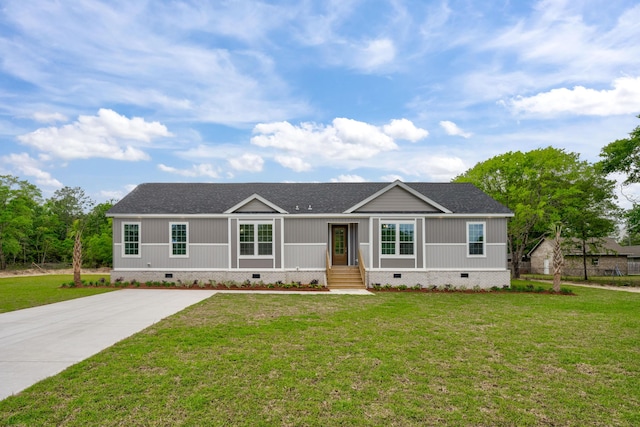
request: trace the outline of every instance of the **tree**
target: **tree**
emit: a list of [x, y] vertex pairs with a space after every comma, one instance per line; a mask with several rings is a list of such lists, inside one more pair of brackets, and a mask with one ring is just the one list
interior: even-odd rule
[[16, 177], [9, 175], [0, 176], [0, 269], [7, 269], [7, 258], [11, 256], [15, 258], [22, 250], [24, 253], [24, 245], [32, 228], [33, 216], [33, 210], [37, 205], [41, 197], [40, 191], [33, 185], [26, 181], [21, 181]]
[[578, 170], [580, 178], [573, 185], [573, 192], [564, 202], [565, 206], [560, 212], [560, 219], [565, 226], [564, 231], [568, 244], [574, 244], [582, 254], [584, 279], [588, 281], [587, 258], [588, 252], [600, 252], [604, 243], [604, 238], [611, 235], [616, 229], [616, 219], [619, 215], [620, 210], [614, 201], [616, 197], [614, 193], [615, 181], [609, 180], [595, 167], [586, 163], [581, 163]]
[[[617, 140], [608, 144], [602, 148], [600, 155], [602, 159], [598, 165], [605, 174], [618, 172], [626, 175], [625, 185], [636, 183], [640, 183], [640, 126], [638, 126], [629, 134], [629, 138]], [[640, 233], [640, 206], [637, 200], [630, 199], [633, 204], [633, 208], [625, 213], [625, 223], [628, 235], [626, 241], [630, 244], [632, 240], [640, 241], [639, 237]], [[640, 118], [640, 114], [636, 117]]]
[[[510, 152], [492, 158], [478, 164], [453, 180], [459, 182], [471, 182], [514, 212], [514, 217], [509, 220], [508, 229], [508, 244], [512, 259], [513, 277], [520, 278], [520, 264], [524, 254], [541, 238], [546, 235], [553, 224], [574, 221], [567, 225], [571, 230], [578, 229], [578, 220], [569, 216], [569, 209], [584, 197], [590, 185], [602, 185], [602, 181], [593, 179], [585, 183], [585, 172], [592, 179], [593, 166], [580, 160], [578, 154], [551, 147], [525, 152]], [[602, 191], [610, 191], [609, 186]]]
[[83, 247], [85, 248], [85, 263], [94, 267], [104, 266], [108, 266], [112, 264], [112, 219], [106, 217], [106, 213], [113, 205], [113, 201], [102, 203], [93, 207], [86, 217], [85, 222]]
[[[638, 126], [629, 134], [629, 138], [621, 139], [610, 143], [602, 148], [600, 155], [602, 159], [599, 165], [604, 173], [620, 172], [627, 175], [626, 184], [636, 183], [640, 182], [640, 126]], [[636, 117], [640, 118], [640, 114]]]
[[49, 211], [55, 216], [54, 224], [57, 239], [56, 254], [59, 259], [68, 262], [73, 256], [74, 241], [73, 236], [74, 225], [75, 221], [84, 219], [88, 210], [93, 206], [94, 202], [87, 196], [82, 188], [78, 187], [65, 187], [56, 191], [52, 197], [47, 202]]

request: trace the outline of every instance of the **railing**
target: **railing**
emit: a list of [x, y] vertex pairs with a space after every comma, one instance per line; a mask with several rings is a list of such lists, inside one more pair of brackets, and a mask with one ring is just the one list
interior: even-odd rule
[[367, 285], [366, 282], [366, 270], [361, 250], [359, 247], [358, 252], [358, 264], [362, 281], [366, 288]]

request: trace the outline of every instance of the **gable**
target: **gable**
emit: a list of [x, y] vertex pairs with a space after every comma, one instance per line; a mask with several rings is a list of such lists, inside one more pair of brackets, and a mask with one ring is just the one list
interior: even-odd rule
[[225, 213], [287, 213], [284, 210], [257, 194], [254, 194], [227, 210]]
[[441, 210], [410, 193], [399, 185], [390, 189], [356, 209], [354, 212], [364, 213], [365, 212], [441, 212]]
[[233, 211], [239, 213], [273, 213], [277, 212], [276, 210], [259, 200], [255, 199]]

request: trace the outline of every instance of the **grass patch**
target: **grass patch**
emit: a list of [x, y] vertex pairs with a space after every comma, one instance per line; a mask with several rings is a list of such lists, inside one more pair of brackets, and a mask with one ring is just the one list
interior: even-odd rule
[[[112, 289], [81, 288], [73, 289], [60, 289], [61, 283], [72, 281], [73, 275], [43, 275], [41, 276], [28, 276], [0, 278], [0, 313], [48, 304], [111, 291]], [[107, 281], [109, 280], [109, 275], [95, 275], [83, 274], [83, 280], [98, 280], [102, 277], [106, 277]]]
[[[636, 287], [640, 286], [640, 276], [635, 275], [631, 276], [590, 276], [586, 282], [582, 276], [562, 276], [562, 282], [569, 282], [602, 285], [617, 286], [630, 287]], [[533, 274], [523, 274], [522, 279], [543, 280], [553, 280], [553, 275]]]
[[187, 309], [21, 393], [0, 402], [0, 425], [144, 425], [351, 426], [495, 425], [640, 425], [640, 313], [637, 309], [640, 295], [581, 288], [577, 296], [569, 298], [560, 295], [505, 293], [382, 293], [375, 296], [333, 296], [220, 294]]

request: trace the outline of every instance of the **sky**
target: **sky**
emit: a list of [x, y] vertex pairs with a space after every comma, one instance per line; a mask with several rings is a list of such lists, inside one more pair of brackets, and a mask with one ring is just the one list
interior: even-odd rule
[[[17, 176], [38, 186], [47, 198], [62, 186], [81, 187], [94, 201], [118, 200], [142, 182], [247, 182], [414, 181], [447, 182], [482, 161], [510, 151], [526, 151], [552, 146], [580, 154], [582, 160], [597, 162], [602, 146], [627, 136], [640, 122], [640, 5], [637, 0], [449, 1], [360, 0], [182, 1], [1, 0], [0, 5], [0, 174]], [[624, 189], [625, 194], [640, 196], [640, 186]]]

